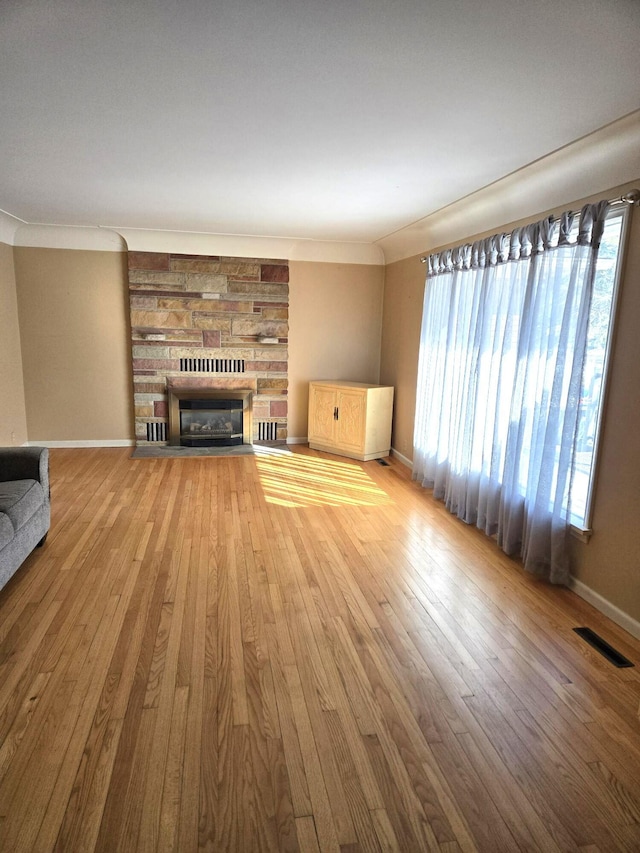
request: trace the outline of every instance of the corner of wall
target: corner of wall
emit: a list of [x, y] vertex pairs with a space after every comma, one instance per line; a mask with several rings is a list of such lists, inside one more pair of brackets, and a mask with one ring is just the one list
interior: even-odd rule
[[[21, 446], [28, 440], [23, 366], [15, 268], [12, 245], [0, 239], [0, 359], [4, 367], [0, 375], [0, 398], [2, 402], [3, 415], [0, 424], [0, 445]], [[6, 228], [2, 228], [2, 236], [11, 237]]]

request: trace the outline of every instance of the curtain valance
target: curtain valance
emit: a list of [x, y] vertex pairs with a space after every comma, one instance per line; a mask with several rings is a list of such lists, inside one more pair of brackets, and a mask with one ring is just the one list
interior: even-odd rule
[[491, 267], [509, 261], [528, 259], [532, 256], [560, 246], [580, 245], [598, 248], [602, 235], [609, 202], [605, 200], [594, 204], [588, 204], [583, 207], [579, 215], [570, 211], [563, 212], [558, 218], [549, 217], [534, 223], [516, 228], [511, 233], [501, 233], [437, 253], [431, 254], [427, 261], [428, 277], [464, 270]]

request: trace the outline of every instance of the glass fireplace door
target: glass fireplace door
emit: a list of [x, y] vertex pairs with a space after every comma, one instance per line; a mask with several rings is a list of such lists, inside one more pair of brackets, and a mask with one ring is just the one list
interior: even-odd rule
[[242, 401], [230, 399], [212, 400], [192, 400], [179, 400], [180, 430], [180, 443], [184, 446], [229, 446], [243, 443], [243, 414]]

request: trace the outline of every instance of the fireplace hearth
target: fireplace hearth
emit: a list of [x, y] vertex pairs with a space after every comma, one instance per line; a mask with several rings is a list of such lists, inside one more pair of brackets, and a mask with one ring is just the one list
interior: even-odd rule
[[232, 446], [253, 443], [252, 430], [252, 390], [205, 390], [200, 388], [190, 389], [169, 387], [169, 445], [174, 446], [199, 447]]

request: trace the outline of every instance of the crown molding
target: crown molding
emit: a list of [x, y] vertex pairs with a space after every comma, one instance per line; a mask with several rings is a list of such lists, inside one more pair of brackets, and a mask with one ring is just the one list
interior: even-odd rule
[[85, 227], [26, 223], [0, 211], [0, 241], [23, 247], [123, 252], [129, 251], [163, 252], [240, 257], [282, 258], [287, 260], [370, 265], [384, 265], [384, 256], [381, 248], [371, 243], [362, 243], [240, 235], [232, 235], [109, 227]]
[[121, 236], [113, 230], [96, 227], [86, 227], [39, 224], [29, 224], [25, 223], [18, 228], [14, 237], [14, 245], [21, 247], [84, 250], [120, 252], [125, 252], [127, 247]]
[[376, 242], [383, 252], [387, 264], [420, 254], [425, 254], [439, 247], [459, 242], [473, 236], [540, 213], [639, 179], [640, 175], [640, 109], [534, 162], [486, 187], [463, 198]]
[[301, 261], [373, 265], [383, 265], [429, 251], [505, 225], [639, 179], [640, 175], [640, 114], [639, 110], [534, 162], [488, 186], [373, 243], [361, 243], [244, 235], [182, 232], [112, 227], [85, 227], [28, 223], [0, 210], [0, 241], [16, 246], [122, 252], [127, 250], [250, 257], [270, 257]]
[[24, 221], [19, 219], [4, 211], [0, 210], [0, 242], [13, 246], [16, 232], [21, 226], [25, 224]]
[[372, 265], [384, 265], [384, 257], [381, 249], [375, 244], [259, 236], [165, 231], [139, 229], [115, 228], [124, 239], [130, 251], [163, 252], [241, 257], [281, 258], [289, 260]]

